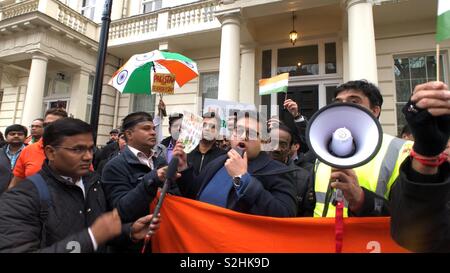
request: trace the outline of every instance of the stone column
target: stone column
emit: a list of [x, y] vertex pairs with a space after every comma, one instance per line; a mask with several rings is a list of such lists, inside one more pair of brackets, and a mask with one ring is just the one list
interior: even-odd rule
[[74, 75], [74, 79], [71, 88], [70, 104], [68, 110], [69, 114], [72, 114], [76, 118], [86, 121], [86, 117], [87, 99], [89, 84], [89, 71], [82, 68], [79, 72]]
[[365, 79], [377, 85], [378, 84], [377, 71], [376, 49], [375, 42], [374, 26], [372, 4], [373, 1], [359, 0], [347, 0], [346, 5], [348, 16], [348, 47], [349, 69], [349, 80], [354, 80]]
[[43, 108], [42, 110], [45, 85], [46, 73], [47, 69], [48, 57], [40, 53], [33, 53], [30, 71], [25, 98], [24, 107], [22, 113], [22, 117], [21, 124], [25, 126], [29, 126], [34, 119], [42, 117], [43, 113]]
[[222, 25], [221, 41], [220, 62], [219, 80], [218, 95], [218, 99], [222, 100], [237, 101], [239, 100], [239, 85], [240, 63], [240, 9], [235, 9], [230, 11], [226, 11], [216, 14]]
[[241, 56], [240, 79], [239, 102], [254, 104], [255, 102], [255, 48], [252, 46], [246, 46], [241, 49]]

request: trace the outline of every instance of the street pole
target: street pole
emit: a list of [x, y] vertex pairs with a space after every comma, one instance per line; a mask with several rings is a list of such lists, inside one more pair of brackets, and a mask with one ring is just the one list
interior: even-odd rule
[[109, 32], [109, 28], [111, 20], [111, 16], [112, 4], [113, 0], [105, 0], [105, 3], [102, 16], [102, 24], [99, 42], [98, 54], [94, 86], [92, 105], [91, 113], [90, 122], [93, 132], [94, 141], [94, 145], [98, 144], [97, 143], [97, 136], [99, 117], [99, 113], [101, 101], [102, 89], [104, 72], [104, 68], [107, 50], [108, 36]]

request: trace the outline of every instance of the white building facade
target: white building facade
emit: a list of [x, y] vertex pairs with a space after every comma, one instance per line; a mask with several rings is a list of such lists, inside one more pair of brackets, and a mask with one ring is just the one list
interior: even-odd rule
[[[199, 113], [204, 97], [268, 105], [281, 105], [285, 95], [258, 96], [258, 80], [286, 72], [290, 73], [288, 97], [298, 101], [304, 115], [309, 116], [331, 101], [336, 85], [350, 80], [366, 79], [378, 85], [384, 97], [384, 104], [380, 120], [385, 132], [396, 135], [404, 123], [400, 110], [416, 84], [436, 79], [435, 32], [437, 0], [372, 1], [366, 0], [201, 0], [114, 0], [108, 45], [99, 123], [99, 144], [106, 142], [109, 130], [120, 126], [122, 117], [133, 111], [145, 111], [154, 113], [158, 100], [157, 96], [121, 94], [106, 84], [114, 72], [132, 55], [158, 49], [174, 51], [189, 57], [197, 62], [200, 76], [164, 99], [169, 113], [185, 110]], [[57, 105], [65, 107], [72, 116], [89, 121], [103, 5], [104, 0], [28, 0], [24, 1], [0, 0], [0, 130], [15, 122], [28, 126], [34, 118], [41, 117], [46, 109]], [[449, 71], [448, 52], [450, 42], [446, 41], [441, 46], [441, 80], [448, 82]], [[288, 34], [295, 28], [300, 36], [294, 46], [289, 40]]]

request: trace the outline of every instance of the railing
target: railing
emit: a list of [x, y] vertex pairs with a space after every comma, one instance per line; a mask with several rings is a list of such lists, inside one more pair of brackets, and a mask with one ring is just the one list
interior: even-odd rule
[[180, 7], [176, 7], [169, 10], [168, 28], [170, 29], [174, 28], [181, 27], [203, 23], [211, 22], [215, 19], [214, 15], [214, 11], [216, 10], [219, 1], [213, 0], [211, 1], [202, 2], [195, 4], [191, 4], [184, 6]]
[[78, 32], [83, 33], [81, 34], [86, 34], [88, 24], [91, 21], [79, 13], [62, 4], [58, 2], [58, 8], [57, 17], [56, 19], [63, 24], [73, 29]]
[[[209, 28], [211, 23], [216, 21], [214, 14], [219, 4], [219, 0], [207, 0], [171, 8], [167, 8], [151, 13], [138, 15], [114, 21], [110, 25], [109, 40], [131, 37], [137, 37], [143, 34], [158, 33], [162, 34], [168, 30], [178, 32], [177, 27], [181, 32], [186, 31], [186, 26], [200, 26], [200, 28]], [[1, 16], [2, 20], [37, 11], [42, 13], [58, 21], [64, 25], [96, 41], [100, 26], [71, 8], [56, 0], [29, 0], [19, 3], [15, 3], [4, 7]]]
[[153, 13], [154, 14], [147, 14], [143, 16], [141, 15], [127, 18], [112, 22], [110, 26], [109, 35], [109, 39], [114, 39], [132, 36], [153, 32], [157, 30], [158, 15]]
[[12, 4], [4, 7], [3, 10], [2, 20], [18, 16], [37, 11], [57, 20], [64, 25], [78, 32], [87, 36], [92, 39], [96, 39], [97, 28], [97, 24], [59, 1], [55, 0], [31, 0]]
[[4, 7], [3, 12], [3, 18], [1, 19], [6, 19], [32, 12], [38, 10], [39, 0], [32, 0], [23, 2], [20, 3], [14, 4]]

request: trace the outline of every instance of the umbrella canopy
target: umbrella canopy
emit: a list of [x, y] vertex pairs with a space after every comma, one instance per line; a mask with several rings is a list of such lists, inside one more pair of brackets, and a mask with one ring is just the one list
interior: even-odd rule
[[148, 53], [133, 55], [119, 70], [115, 72], [109, 83], [121, 93], [138, 93], [151, 94], [151, 90], [154, 73], [170, 73], [175, 75], [175, 87], [182, 87], [184, 84], [198, 76], [197, 64], [192, 60], [178, 53], [159, 51], [160, 50], [155, 50]]

